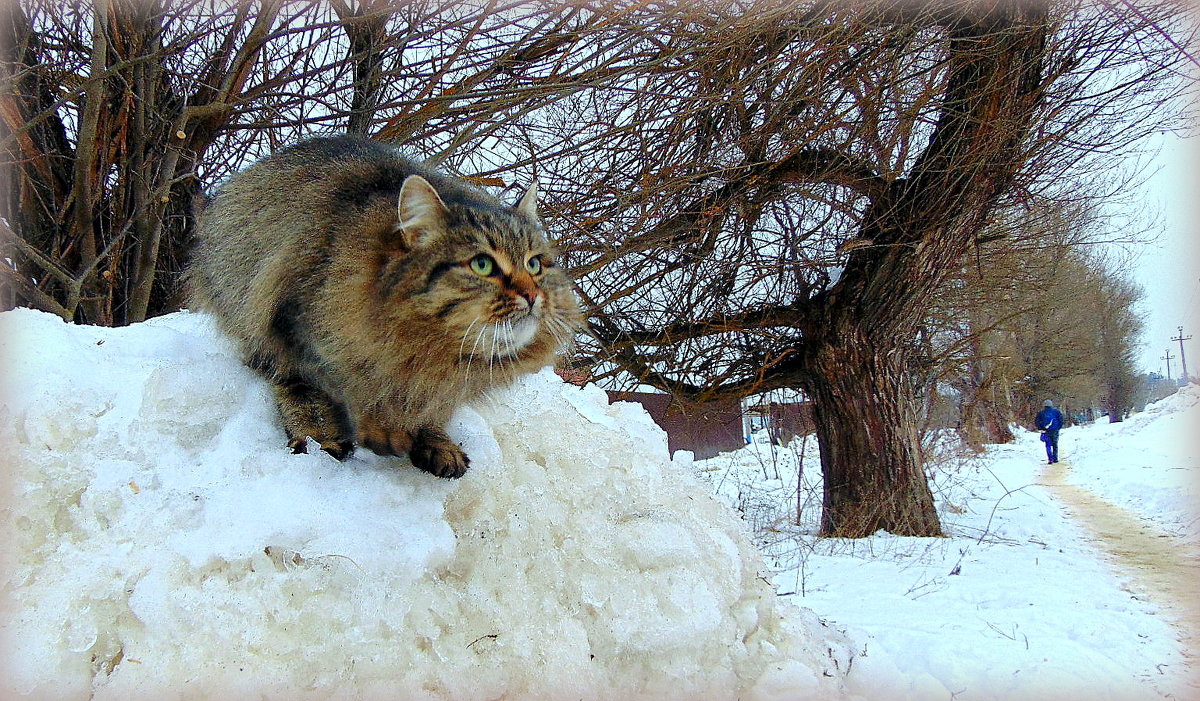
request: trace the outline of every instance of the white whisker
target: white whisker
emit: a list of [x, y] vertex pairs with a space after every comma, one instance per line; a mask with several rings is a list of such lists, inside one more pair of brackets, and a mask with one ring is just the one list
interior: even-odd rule
[[471, 349], [466, 376], [466, 379], [469, 379], [471, 365], [476, 357], [476, 350], [482, 338], [484, 331], [486, 331], [487, 327], [486, 323], [481, 325]]
[[494, 335], [495, 345], [493, 355], [498, 369], [503, 372], [504, 364], [504, 356], [507, 351], [507, 335], [505, 327], [506, 321], [501, 319], [494, 326]]
[[460, 358], [461, 358], [463, 350], [466, 340], [469, 335], [470, 331], [474, 326], [481, 318], [480, 316], [476, 316], [464, 332], [462, 338], [458, 352]]
[[571, 330], [564, 321], [555, 317], [546, 317], [547, 329], [555, 340], [559, 348], [563, 349], [569, 346], [569, 335]]
[[551, 317], [548, 317], [543, 320], [545, 328], [559, 346], [563, 346], [563, 338], [557, 328], [557, 320]]
[[488, 356], [489, 384], [494, 384], [494, 379], [493, 372], [496, 356], [497, 331], [495, 323], [491, 328], [491, 347]]
[[505, 344], [505, 351], [504, 355], [508, 359], [510, 367], [515, 366], [515, 360], [513, 355], [515, 350], [514, 346], [515, 342], [511, 318], [504, 320]]

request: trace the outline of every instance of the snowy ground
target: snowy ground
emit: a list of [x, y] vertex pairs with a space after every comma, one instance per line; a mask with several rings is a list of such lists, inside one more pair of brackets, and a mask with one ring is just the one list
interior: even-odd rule
[[[761, 443], [693, 465], [728, 503], [742, 511], [774, 570], [777, 590], [846, 628], [862, 647], [861, 665], [879, 652], [899, 668], [901, 683], [878, 696], [892, 699], [904, 686], [914, 699], [1110, 699], [1197, 698], [1197, 687], [1189, 687], [1176, 631], [1125, 572], [1108, 563], [1038, 481], [1045, 455], [1035, 433], [1021, 432], [1015, 444], [991, 447], [980, 457], [955, 453], [952, 442], [941, 444], [934, 470], [935, 497], [949, 538], [929, 540], [880, 535], [858, 541], [813, 538], [820, 507], [819, 458], [814, 445], [798, 441], [784, 449]], [[1196, 510], [1200, 460], [1193, 435], [1200, 409], [1200, 389], [1194, 385], [1124, 422], [1071, 428], [1062, 433], [1062, 458], [1074, 468], [1069, 478], [1178, 537], [1180, 549], [1194, 551], [1197, 541]], [[801, 525], [793, 525], [799, 500]]]
[[1200, 499], [1200, 460], [1197, 445], [1200, 410], [1200, 387], [1193, 384], [1182, 391], [1117, 424], [1102, 422], [1067, 431], [1063, 457], [1072, 465], [1071, 481], [1085, 487], [1107, 501], [1121, 506], [1148, 520], [1165, 532], [1200, 544], [1200, 515], [1196, 512]]
[[[459, 482], [437, 480], [399, 461], [361, 453], [348, 462], [288, 452], [267, 390], [198, 315], [174, 315], [124, 329], [75, 328], [45, 314], [21, 310], [0, 315], [0, 353], [6, 368], [0, 434], [12, 460], [3, 515], [13, 536], [5, 553], [2, 698], [105, 699], [267, 698], [288, 699], [834, 699], [1191, 699], [1175, 629], [1126, 575], [1112, 568], [1038, 481], [1043, 455], [1035, 434], [971, 457], [943, 439], [931, 474], [947, 538], [917, 539], [880, 534], [856, 542], [813, 537], [820, 506], [819, 465], [811, 440], [782, 449], [760, 444], [701, 463], [667, 456], [665, 437], [637, 406], [606, 403], [602, 392], [568, 387], [547, 371], [458, 416], [450, 430], [473, 457], [472, 471]], [[1200, 406], [1195, 386], [1120, 425], [1071, 428], [1063, 433], [1063, 457], [1076, 468], [1069, 478], [1150, 519], [1185, 548], [1196, 547], [1195, 486], [1200, 463], [1187, 435]]]

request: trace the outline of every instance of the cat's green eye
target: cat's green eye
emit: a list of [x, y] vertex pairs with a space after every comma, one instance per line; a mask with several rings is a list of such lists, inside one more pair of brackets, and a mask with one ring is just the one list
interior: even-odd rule
[[489, 256], [485, 254], [480, 254], [471, 259], [469, 265], [471, 270], [478, 275], [486, 277], [491, 275], [495, 272], [496, 266], [494, 260]]
[[535, 256], [529, 259], [526, 263], [527, 270], [532, 274], [536, 275], [542, 272], [543, 266], [540, 257]]

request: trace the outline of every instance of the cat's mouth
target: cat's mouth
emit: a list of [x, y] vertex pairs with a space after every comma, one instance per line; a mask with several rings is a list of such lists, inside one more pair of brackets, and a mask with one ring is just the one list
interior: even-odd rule
[[502, 320], [485, 324], [475, 333], [468, 332], [469, 338], [464, 338], [464, 349], [470, 356], [500, 358], [514, 356], [531, 343], [537, 334], [539, 322], [533, 313], [525, 313], [516, 318], [512, 317]]
[[504, 350], [497, 355], [514, 355], [532, 342], [538, 329], [538, 319], [531, 313], [527, 313], [515, 321], [510, 320], [499, 323], [505, 327], [506, 333], [502, 333], [502, 339], [506, 341]]

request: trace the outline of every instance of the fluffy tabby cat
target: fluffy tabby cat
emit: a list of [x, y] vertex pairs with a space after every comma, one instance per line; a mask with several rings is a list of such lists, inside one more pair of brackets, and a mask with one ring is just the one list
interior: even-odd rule
[[465, 402], [551, 362], [582, 322], [568, 277], [559, 269], [537, 218], [535, 185], [511, 208], [463, 181], [440, 175], [381, 144], [366, 139], [344, 136], [314, 139], [277, 152], [229, 179], [200, 215], [188, 278], [193, 307], [214, 313], [220, 327], [237, 341], [249, 365], [271, 381], [292, 450], [304, 453], [308, 436], [338, 460], [349, 456], [355, 442], [381, 455], [408, 455], [417, 467], [443, 477], [463, 476], [470, 461], [443, 430], [452, 412]]

